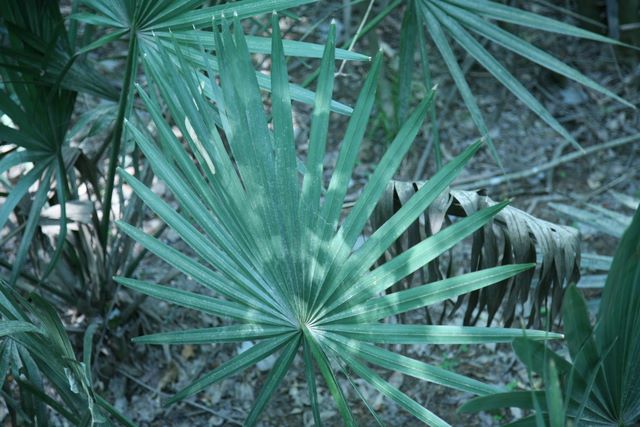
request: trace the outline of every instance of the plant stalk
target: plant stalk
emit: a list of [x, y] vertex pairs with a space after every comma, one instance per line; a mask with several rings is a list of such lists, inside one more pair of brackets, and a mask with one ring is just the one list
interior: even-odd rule
[[120, 152], [124, 130], [124, 123], [129, 97], [131, 84], [136, 67], [135, 66], [137, 59], [137, 41], [135, 27], [130, 30], [130, 36], [125, 75], [120, 96], [118, 110], [114, 129], [112, 149], [111, 152], [104, 196], [102, 205], [103, 215], [98, 231], [99, 237], [103, 250], [106, 254], [110, 221], [110, 216], [115, 178], [116, 169]]

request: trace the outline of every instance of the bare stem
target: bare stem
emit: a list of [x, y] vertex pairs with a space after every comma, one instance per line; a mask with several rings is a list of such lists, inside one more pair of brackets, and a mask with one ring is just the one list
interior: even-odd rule
[[118, 163], [124, 129], [124, 123], [129, 97], [131, 90], [131, 83], [136, 69], [135, 65], [137, 60], [137, 41], [135, 28], [132, 28], [130, 32], [129, 46], [125, 74], [121, 91], [113, 138], [105, 191], [102, 206], [103, 216], [99, 228], [99, 236], [102, 247], [106, 254], [109, 230], [111, 209], [116, 170]]

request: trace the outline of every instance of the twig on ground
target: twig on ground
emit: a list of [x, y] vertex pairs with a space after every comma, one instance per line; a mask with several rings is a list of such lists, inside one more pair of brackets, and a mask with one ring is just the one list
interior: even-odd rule
[[[553, 152], [553, 159], [557, 159], [561, 157], [563, 150], [571, 143], [566, 140], [556, 146]], [[553, 182], [554, 174], [550, 172], [547, 176], [546, 185], [546, 192], [551, 193], [553, 188]]]
[[611, 189], [630, 178], [631, 174], [629, 171], [615, 178], [609, 182], [599, 187], [592, 192], [584, 196], [584, 202], [587, 202], [594, 197]]
[[424, 177], [423, 176], [425, 168], [431, 152], [433, 149], [434, 141], [433, 134], [430, 134], [427, 144], [423, 150], [421, 155], [418, 161], [416, 169], [414, 173], [413, 180], [417, 181]]
[[533, 167], [522, 171], [496, 176], [479, 175], [463, 178], [453, 183], [454, 188], [466, 189], [490, 186], [496, 186], [513, 180], [522, 179], [554, 168], [560, 165], [603, 150], [623, 145], [640, 140], [640, 133], [616, 139], [608, 142], [585, 148], [584, 151], [576, 151], [557, 158], [544, 164]]

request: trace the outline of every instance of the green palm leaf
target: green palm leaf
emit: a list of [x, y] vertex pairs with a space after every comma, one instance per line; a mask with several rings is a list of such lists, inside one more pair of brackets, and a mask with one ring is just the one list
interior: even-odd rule
[[581, 148], [573, 138], [548, 111], [514, 76], [510, 74], [502, 64], [497, 60], [455, 20], [450, 17], [440, 9], [434, 6], [427, 6], [434, 15], [447, 30], [451, 37], [482, 65], [501, 83], [544, 121], [551, 127], [572, 143], [579, 149]]
[[[20, 241], [11, 268], [10, 283], [14, 285], [25, 264], [41, 221], [41, 212], [47, 203], [59, 205], [59, 230], [53, 252], [38, 278], [42, 283], [50, 275], [62, 253], [68, 227], [67, 202], [74, 198], [73, 189], [69, 184], [75, 176], [71, 167], [80, 151], [69, 146], [69, 128], [77, 95], [75, 91], [61, 88], [58, 79], [59, 75], [49, 69], [62, 70], [66, 61], [71, 57], [72, 51], [70, 42], [71, 36], [66, 30], [58, 2], [11, 1], [0, 4], [0, 13], [2, 17], [2, 32], [7, 35], [6, 41], [0, 49], [0, 77], [2, 84], [0, 91], [0, 114], [6, 115], [11, 123], [0, 125], [0, 140], [3, 147], [7, 149], [0, 162], [0, 174], [4, 174], [9, 168], [20, 166], [27, 170], [0, 203], [0, 228], [4, 228], [11, 213], [20, 211], [19, 203], [26, 200], [25, 221]], [[87, 72], [75, 82], [86, 78], [93, 79], [96, 73]], [[34, 182], [39, 188], [32, 194], [28, 193]], [[50, 198], [51, 187], [55, 188], [56, 197]], [[97, 91], [105, 86], [98, 84]]]
[[[305, 171], [299, 180], [291, 121], [291, 91], [286, 73], [283, 46], [274, 16], [272, 44], [272, 131], [263, 108], [259, 85], [249, 58], [249, 46], [240, 30], [239, 22], [221, 21], [222, 33], [215, 33], [217, 68], [209, 67], [210, 93], [205, 92], [198, 70], [181, 56], [182, 47], [174, 46], [180, 69], [162, 69], [162, 61], [147, 60], [169, 79], [153, 81], [186, 139], [186, 149], [165, 123], [152, 90], [138, 90], [158, 128], [159, 142], [154, 142], [130, 125], [130, 132], [156, 174], [173, 193], [180, 207], [176, 210], [123, 170], [120, 174], [142, 200], [197, 253], [193, 260], [129, 225], [118, 224], [127, 235], [214, 293], [193, 292], [128, 278], [116, 278], [121, 285], [185, 307], [225, 317], [229, 324], [220, 327], [158, 333], [136, 339], [137, 343], [156, 344], [211, 343], [257, 340], [254, 346], [196, 380], [169, 400], [173, 404], [278, 352], [278, 361], [268, 376], [245, 423], [253, 426], [286, 374], [296, 354], [302, 352], [315, 422], [320, 425], [315, 369], [319, 370], [346, 426], [357, 425], [339, 381], [340, 374], [353, 372], [422, 421], [435, 425], [446, 425], [445, 421], [391, 385], [367, 364], [383, 369], [395, 369], [419, 379], [483, 396], [497, 389], [473, 379], [395, 353], [374, 344], [389, 343], [466, 343], [509, 342], [523, 334], [521, 330], [386, 324], [376, 322], [388, 316], [418, 308], [502, 281], [530, 268], [531, 264], [497, 267], [398, 292], [380, 294], [482, 226], [507, 204], [496, 204], [456, 223], [382, 266], [371, 270], [376, 260], [446, 188], [481, 145], [479, 141], [445, 167], [366, 244], [354, 251], [354, 246], [374, 208], [421, 127], [433, 97], [432, 93], [410, 116], [380, 162], [351, 213], [341, 222], [341, 207], [375, 96], [375, 82], [381, 59], [377, 57], [354, 110], [340, 152], [338, 165], [323, 196], [324, 155], [327, 139], [335, 53], [332, 35], [323, 55]], [[530, 332], [535, 339], [560, 338], [556, 333]], [[218, 113], [227, 144], [210, 116]], [[216, 90], [218, 75], [222, 84]], [[191, 155], [199, 166], [194, 168]]]
[[[494, 342], [511, 342], [516, 338], [523, 337], [523, 331], [510, 328], [493, 328], [489, 329], [482, 327], [468, 327], [439, 325], [435, 326], [429, 325], [414, 325], [373, 323], [369, 324], [360, 322], [353, 324], [331, 324], [318, 329], [341, 334], [349, 338], [371, 343], [388, 344], [476, 344]], [[531, 339], [561, 339], [563, 335], [541, 331], [527, 331], [526, 336]]]
[[[182, 49], [185, 57], [188, 61], [204, 70], [206, 65], [203, 61], [202, 51], [207, 50], [206, 60], [217, 71], [217, 58], [209, 54], [217, 51], [219, 47], [216, 43], [214, 34], [208, 30], [213, 20], [218, 21], [225, 16], [229, 17], [236, 16], [241, 19], [300, 6], [317, 0], [241, 0], [208, 7], [205, 0], [190, 0], [168, 1], [144, 0], [133, 2], [129, 0], [121, 0], [110, 2], [99, 0], [86, 0], [82, 3], [94, 12], [83, 12], [72, 15], [73, 19], [89, 25], [112, 29], [109, 33], [81, 48], [75, 53], [75, 57], [117, 40], [129, 39], [129, 43], [145, 55], [157, 55], [158, 48], [164, 47], [170, 51], [171, 61], [176, 61], [176, 49]], [[287, 40], [282, 43], [285, 55], [311, 58], [316, 58], [322, 56], [322, 46], [316, 44]], [[252, 36], [247, 38], [247, 45], [252, 53], [270, 53], [270, 39], [263, 37]], [[297, 85], [291, 85], [292, 97], [296, 100], [313, 104], [313, 93]], [[370, 59], [367, 56], [338, 48], [335, 56], [340, 59], [361, 61]], [[257, 72], [256, 75], [261, 89], [270, 90], [271, 84], [269, 77]], [[332, 110], [347, 114], [352, 110], [347, 106], [338, 102], [331, 101]], [[63, 79], [62, 84], [68, 86], [73, 85], [73, 79]], [[75, 71], [76, 64], [72, 64], [71, 71]]]

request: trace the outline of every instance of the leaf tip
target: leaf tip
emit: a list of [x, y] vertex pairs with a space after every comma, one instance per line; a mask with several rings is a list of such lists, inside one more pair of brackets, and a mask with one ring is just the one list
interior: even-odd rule
[[493, 209], [494, 207], [498, 212], [500, 211], [509, 205], [510, 205], [513, 200], [513, 198], [508, 198], [493, 205]]

